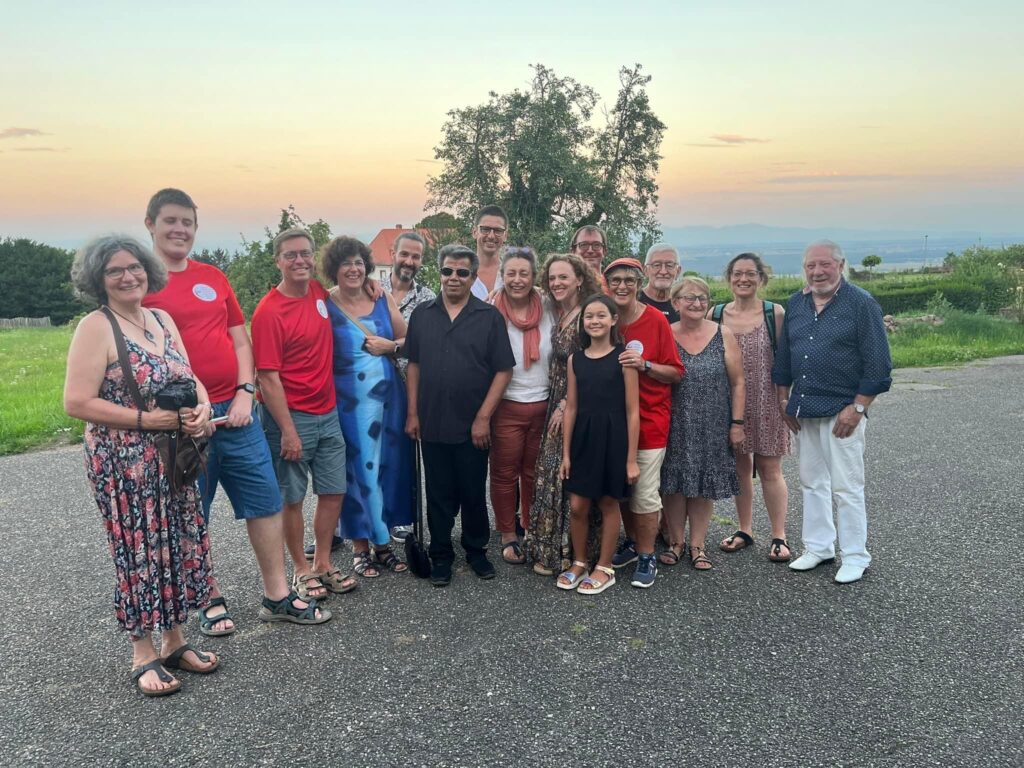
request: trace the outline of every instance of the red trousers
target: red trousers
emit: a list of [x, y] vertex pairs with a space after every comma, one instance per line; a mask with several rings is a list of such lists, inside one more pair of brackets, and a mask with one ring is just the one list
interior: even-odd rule
[[502, 533], [515, 532], [515, 517], [518, 485], [518, 498], [521, 510], [521, 526], [528, 528], [530, 508], [533, 500], [536, 480], [536, 462], [544, 429], [546, 425], [547, 400], [529, 403], [502, 400], [492, 416], [491, 426], [490, 473], [490, 497], [495, 516], [495, 528]]

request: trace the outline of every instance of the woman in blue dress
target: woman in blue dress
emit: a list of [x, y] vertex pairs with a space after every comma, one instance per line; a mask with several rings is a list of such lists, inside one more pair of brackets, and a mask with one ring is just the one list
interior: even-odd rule
[[347, 488], [337, 534], [353, 541], [354, 571], [367, 578], [378, 576], [382, 567], [399, 573], [407, 569], [390, 548], [390, 528], [412, 523], [414, 499], [413, 445], [404, 432], [406, 413], [406, 391], [394, 361], [405, 338], [406, 325], [392, 297], [386, 292], [373, 301], [365, 289], [373, 267], [369, 247], [353, 237], [337, 237], [322, 250], [321, 269], [326, 279], [333, 283], [328, 308], [334, 338], [333, 369], [339, 418], [346, 445]]

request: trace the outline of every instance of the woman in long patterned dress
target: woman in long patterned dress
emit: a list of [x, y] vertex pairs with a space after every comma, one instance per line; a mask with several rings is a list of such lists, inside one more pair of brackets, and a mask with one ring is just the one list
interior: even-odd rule
[[689, 555], [695, 570], [707, 570], [713, 567], [705, 552], [705, 541], [715, 500], [735, 496], [739, 491], [733, 451], [743, 441], [744, 379], [738, 345], [728, 332], [723, 334], [719, 325], [704, 318], [709, 303], [710, 289], [701, 278], [686, 277], [672, 289], [671, 300], [681, 319], [671, 327], [686, 372], [681, 382], [673, 386], [671, 423], [668, 444], [661, 472], [661, 486], [671, 539], [670, 547], [659, 558], [664, 565], [675, 565], [681, 557], [687, 519], [690, 527]]
[[[566, 402], [569, 357], [581, 348], [578, 335], [578, 315], [581, 301], [600, 291], [596, 276], [579, 257], [567, 254], [554, 254], [549, 256], [541, 272], [540, 287], [553, 307], [557, 319], [552, 328], [552, 347], [549, 365], [549, 396], [545, 430], [542, 437], [536, 467], [536, 483], [528, 530], [524, 539], [524, 550], [527, 561], [533, 563], [533, 570], [540, 575], [552, 576], [561, 570], [571, 551], [569, 524], [570, 514], [568, 494], [563, 491], [559, 471], [562, 459], [562, 423]], [[588, 550], [595, 558], [599, 548], [599, 523], [592, 512]]]
[[[175, 493], [154, 441], [157, 433], [180, 428], [194, 437], [207, 434], [210, 409], [205, 390], [193, 375], [176, 327], [167, 313], [142, 308], [142, 297], [166, 285], [166, 268], [148, 249], [128, 236], [109, 236], [93, 241], [76, 254], [71, 276], [80, 293], [111, 309], [125, 343], [139, 393], [146, 402], [136, 404], [122, 373], [112, 324], [102, 309], [89, 314], [79, 323], [69, 349], [63, 406], [70, 416], [86, 421], [85, 442], [86, 470], [104, 523], [115, 570], [115, 620], [129, 634], [133, 648], [132, 680], [143, 695], [160, 696], [176, 692], [182, 684], [166, 670], [175, 669], [203, 674], [215, 671], [220, 661], [216, 655], [199, 652], [187, 644], [182, 629], [189, 612], [209, 604], [212, 568], [208, 539], [196, 481]], [[199, 404], [180, 413], [155, 407], [155, 395], [171, 382], [195, 380]], [[161, 631], [161, 657], [154, 646], [152, 632]]]
[[[774, 562], [786, 562], [792, 557], [785, 533], [788, 498], [788, 490], [781, 466], [783, 457], [790, 452], [790, 434], [781, 416], [771, 375], [774, 359], [773, 338], [780, 336], [785, 312], [782, 306], [762, 301], [757, 292], [767, 283], [768, 275], [762, 259], [754, 253], [741, 253], [730, 261], [725, 271], [734, 299], [719, 310], [715, 308], [709, 314], [732, 332], [740, 346], [746, 384], [746, 404], [744, 416], [744, 441], [735, 454], [741, 492], [735, 499], [739, 528], [719, 545], [724, 552], [734, 552], [753, 544], [753, 478], [755, 467], [758, 474], [771, 528], [771, 540], [768, 556]], [[769, 332], [768, 321], [774, 324], [774, 335]]]
[[334, 336], [334, 377], [340, 423], [346, 444], [347, 491], [342, 506], [337, 535], [353, 540], [354, 571], [365, 578], [377, 578], [382, 567], [398, 573], [408, 569], [390, 547], [390, 528], [411, 524], [414, 500], [413, 445], [403, 430], [406, 418], [406, 391], [394, 360], [405, 337], [406, 325], [391, 295], [385, 292], [374, 301], [366, 294], [366, 281], [374, 269], [369, 248], [359, 240], [350, 237], [337, 237], [322, 250], [321, 269], [326, 279], [334, 283], [328, 308]]

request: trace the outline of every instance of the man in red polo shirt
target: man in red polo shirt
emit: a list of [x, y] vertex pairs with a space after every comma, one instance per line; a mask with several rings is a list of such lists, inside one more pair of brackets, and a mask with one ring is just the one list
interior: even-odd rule
[[662, 312], [639, 301], [638, 297], [644, 269], [636, 258], [619, 258], [610, 263], [605, 271], [609, 294], [619, 310], [618, 326], [623, 336], [626, 348], [619, 359], [622, 366], [638, 370], [639, 377], [640, 428], [637, 459], [640, 469], [640, 477], [635, 485], [628, 505], [623, 504], [623, 521], [627, 537], [613, 559], [616, 568], [638, 561], [631, 583], [634, 587], [647, 588], [653, 585], [657, 572], [654, 550], [661, 507], [660, 488], [660, 472], [666, 449], [671, 418], [672, 385], [680, 381], [684, 371], [669, 324]]
[[[346, 447], [336, 409], [336, 395], [332, 373], [333, 341], [327, 307], [328, 293], [313, 277], [315, 252], [313, 238], [305, 229], [292, 228], [279, 233], [273, 241], [275, 260], [283, 278], [260, 302], [252, 317], [252, 333], [256, 368], [259, 374], [263, 421], [284, 503], [285, 542], [295, 568], [294, 586], [303, 598], [324, 599], [328, 591], [339, 593], [355, 589], [356, 581], [331, 565], [330, 551], [346, 488]], [[303, 547], [304, 524], [302, 510], [310, 473], [318, 500], [313, 520], [314, 542], [313, 564], [308, 566]]]

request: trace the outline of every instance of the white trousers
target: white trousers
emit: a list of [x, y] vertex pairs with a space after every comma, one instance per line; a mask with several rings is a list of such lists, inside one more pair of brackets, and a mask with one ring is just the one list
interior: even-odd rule
[[867, 568], [872, 558], [866, 549], [867, 525], [864, 486], [864, 455], [867, 418], [862, 418], [855, 432], [847, 438], [839, 439], [831, 433], [837, 417], [813, 419], [801, 418], [797, 441], [799, 456], [799, 471], [803, 500], [803, 542], [806, 551], [824, 558], [834, 557], [837, 528], [833, 521], [833, 501], [838, 522], [838, 537], [843, 564]]

